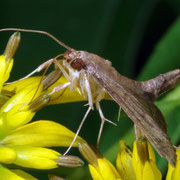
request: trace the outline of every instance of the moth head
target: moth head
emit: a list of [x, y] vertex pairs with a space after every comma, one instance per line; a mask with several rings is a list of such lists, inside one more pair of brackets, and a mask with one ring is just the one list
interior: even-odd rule
[[77, 51], [73, 49], [69, 49], [71, 50], [67, 50], [64, 54], [64, 59], [66, 63], [67, 64], [73, 69], [78, 71], [82, 71], [80, 70], [85, 69], [86, 66], [83, 60], [83, 54], [82, 56], [83, 51]]

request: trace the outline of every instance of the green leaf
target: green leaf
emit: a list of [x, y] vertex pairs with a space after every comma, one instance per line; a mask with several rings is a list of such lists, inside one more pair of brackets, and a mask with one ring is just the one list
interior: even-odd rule
[[141, 80], [149, 79], [161, 73], [165, 73], [165, 72], [179, 68], [180, 68], [180, 32], [179, 34], [180, 26], [180, 18], [178, 18], [174, 23], [168, 30], [156, 46], [153, 53], [152, 54], [148, 60], [147, 64], [144, 67], [141, 73], [140, 74], [138, 79]]

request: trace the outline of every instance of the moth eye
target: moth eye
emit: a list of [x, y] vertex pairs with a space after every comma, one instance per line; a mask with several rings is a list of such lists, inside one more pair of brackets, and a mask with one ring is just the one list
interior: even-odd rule
[[78, 58], [74, 59], [71, 63], [71, 66], [74, 70], [75, 69], [79, 71], [84, 68], [85, 68], [85, 64], [82, 59]]

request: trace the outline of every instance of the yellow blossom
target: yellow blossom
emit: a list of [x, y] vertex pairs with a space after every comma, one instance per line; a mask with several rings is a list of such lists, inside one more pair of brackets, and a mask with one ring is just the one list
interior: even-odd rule
[[[100, 155], [99, 152], [94, 152], [87, 143], [81, 142], [79, 144], [79, 149], [84, 158], [89, 162], [89, 170], [91, 175], [94, 180], [106, 180], [113, 179], [136, 180], [161, 180], [162, 178], [161, 172], [159, 170], [155, 162], [155, 156], [152, 148], [148, 141], [145, 139], [140, 139], [142, 140], [134, 141], [133, 152], [125, 145], [124, 141], [120, 140], [120, 150], [118, 154], [116, 162], [117, 170], [116, 169], [108, 160]], [[180, 178], [180, 152], [178, 148], [177, 151], [177, 162], [175, 167], [172, 167], [169, 163], [168, 167], [169, 166], [167, 175], [166, 180], [179, 180]]]
[[13, 59], [12, 59], [8, 61], [6, 59], [4, 55], [1, 55], [0, 58], [0, 66], [1, 64], [0, 73], [0, 80], [1, 78], [0, 85], [0, 90], [1, 90], [4, 83], [8, 80], [10, 72], [12, 68], [13, 64]]
[[121, 140], [120, 143], [120, 151], [118, 153], [116, 163], [117, 169], [119, 173], [120, 173], [123, 179], [129, 179], [136, 180], [135, 174], [133, 169], [132, 162], [132, 153], [130, 149], [126, 146], [124, 141]]
[[0, 159], [0, 163], [3, 163], [8, 164], [12, 163], [16, 160], [17, 156], [16, 150], [15, 152], [12, 148], [4, 147], [0, 147], [0, 155], [1, 153]]
[[[55, 168], [59, 166], [74, 167], [82, 166], [83, 162], [77, 157], [69, 156], [61, 156], [61, 154], [53, 150], [47, 148], [45, 147], [60, 146], [64, 146], [68, 147], [74, 139], [75, 134], [69, 130], [65, 127], [57, 123], [46, 120], [43, 120], [27, 124], [33, 117], [37, 111], [48, 103], [51, 98], [47, 95], [43, 95], [42, 92], [44, 91], [42, 82], [39, 85], [39, 78], [34, 78], [33, 81], [25, 80], [15, 82], [16, 85], [13, 87], [14, 84], [7, 85], [8, 88], [2, 88], [1, 94], [1, 98], [6, 93], [11, 95], [1, 104], [0, 113], [0, 176], [1, 180], [23, 180], [30, 179], [34, 180], [37, 179], [21, 170], [11, 170], [6, 167], [7, 164], [15, 164], [19, 166], [38, 169], [50, 169]], [[11, 37], [11, 38], [5, 51], [4, 56], [0, 56], [0, 63], [2, 63], [0, 74], [1, 78], [0, 83], [0, 89], [8, 78], [12, 67], [12, 57], [18, 45], [19, 40], [15, 39]], [[73, 146], [77, 146], [79, 141], [85, 141], [78, 136]], [[14, 36], [20, 36], [17, 32]], [[7, 89], [11, 87], [15, 89]]]
[[[11, 163], [16, 164], [20, 166], [39, 169], [50, 169], [55, 168], [59, 165], [63, 165], [67, 166], [68, 162], [63, 159], [58, 160], [60, 156], [60, 154], [53, 150], [48, 149], [43, 147], [62, 146], [69, 146], [74, 138], [75, 134], [69, 130], [65, 127], [57, 123], [51, 121], [45, 120], [37, 121], [29, 124], [25, 124], [31, 120], [39, 106], [36, 101], [40, 102], [42, 99], [42, 106], [44, 101], [45, 102], [41, 96], [38, 97], [30, 103], [28, 103], [31, 99], [35, 92], [38, 82], [30, 85], [21, 90], [11, 98], [1, 107], [0, 112], [1, 122], [0, 129], [1, 127], [0, 136], [0, 150], [5, 156], [0, 158], [0, 162], [7, 164]], [[82, 161], [76, 158], [71, 158], [74, 163], [76, 167], [82, 165]], [[77, 146], [78, 142], [84, 140], [78, 136], [73, 146]], [[42, 93], [36, 93], [36, 97], [37, 96]], [[37, 99], [40, 97], [40, 100]]]
[[[49, 105], [57, 104], [62, 103], [74, 102], [83, 101], [85, 100], [81, 94], [80, 95], [77, 89], [73, 92], [71, 92], [69, 88], [64, 89], [66, 90], [62, 90], [58, 92], [53, 93], [51, 96], [51, 101], [50, 99]], [[12, 92], [18, 93], [22, 88], [34, 83], [35, 82], [39, 82], [40, 84], [41, 76], [37, 76], [35, 77], [30, 77], [26, 79], [21, 80], [7, 85], [3, 87], [3, 90], [6, 90]], [[63, 76], [57, 80], [55, 83], [46, 90], [43, 91], [43, 94], [49, 94], [53, 89], [55, 87], [61, 84], [68, 82], [66, 78]], [[41, 85], [42, 87], [42, 84]], [[36, 87], [37, 89], [37, 86]]]
[[3, 85], [8, 79], [10, 75], [11, 70], [13, 65], [13, 60], [12, 58], [18, 47], [20, 40], [20, 33], [17, 33], [17, 32], [13, 34], [10, 38], [8, 42], [5, 50], [3, 54], [3, 55], [0, 56], [0, 80], [1, 78], [0, 85], [0, 93]]
[[135, 170], [135, 172], [137, 180], [145, 180], [150, 178], [151, 179], [158, 180], [162, 178], [162, 176], [155, 163], [155, 156], [151, 146], [150, 145], [146, 140], [142, 139], [134, 142], [133, 153], [133, 159], [132, 161], [133, 167]]
[[116, 169], [107, 159], [100, 156], [93, 151], [88, 144], [81, 142], [79, 144], [79, 149], [81, 153], [84, 157], [90, 164], [89, 165], [89, 169], [93, 179], [96, 180], [110, 180], [108, 179], [115, 180], [120, 180], [121, 178], [120, 174], [118, 173]]
[[176, 166], [174, 167], [170, 164], [168, 164], [168, 171], [167, 175], [166, 180], [176, 180], [180, 179], [180, 149], [179, 151], [180, 145], [177, 149], [176, 153], [177, 155], [177, 159]]

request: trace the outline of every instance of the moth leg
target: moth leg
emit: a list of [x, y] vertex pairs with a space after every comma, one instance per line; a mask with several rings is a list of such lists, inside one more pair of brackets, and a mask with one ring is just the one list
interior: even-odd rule
[[54, 58], [53, 61], [56, 66], [57, 64], [57, 66], [61, 71], [67, 80], [71, 82], [71, 78], [70, 77], [67, 73], [65, 69], [63, 67], [57, 60], [58, 59]]
[[78, 128], [78, 130], [77, 130], [72, 142], [68, 148], [63, 155], [66, 155], [72, 147], [81, 129], [89, 113], [91, 109], [90, 105], [84, 116]]
[[103, 128], [105, 121], [106, 121], [116, 126], [118, 126], [116, 124], [109, 120], [105, 118], [103, 113], [99, 102], [96, 102], [96, 107], [99, 112], [99, 114], [101, 118], [101, 124], [98, 135], [97, 142], [97, 148], [99, 145], [100, 140], [102, 133]]
[[71, 84], [71, 82], [67, 82], [67, 83], [62, 84], [53, 88], [53, 90], [47, 95], [52, 95], [53, 93], [58, 92], [63, 89], [67, 87]]
[[39, 72], [44, 69], [49, 67], [54, 61], [54, 59], [51, 59], [38, 66], [38, 68], [37, 68], [27, 75], [26, 76], [15, 81], [6, 83], [7, 84], [18, 82], [18, 81], [23, 80], [31, 76], [37, 72]]
[[93, 100], [91, 91], [90, 84], [88, 78], [88, 76], [85, 72], [84, 76], [85, 80], [84, 85], [87, 92], [88, 97], [88, 101], [89, 105], [93, 111], [94, 108], [93, 107]]
[[77, 86], [78, 80], [78, 78], [74, 78], [71, 82], [71, 84], [69, 88], [70, 88], [71, 92], [74, 92]]

